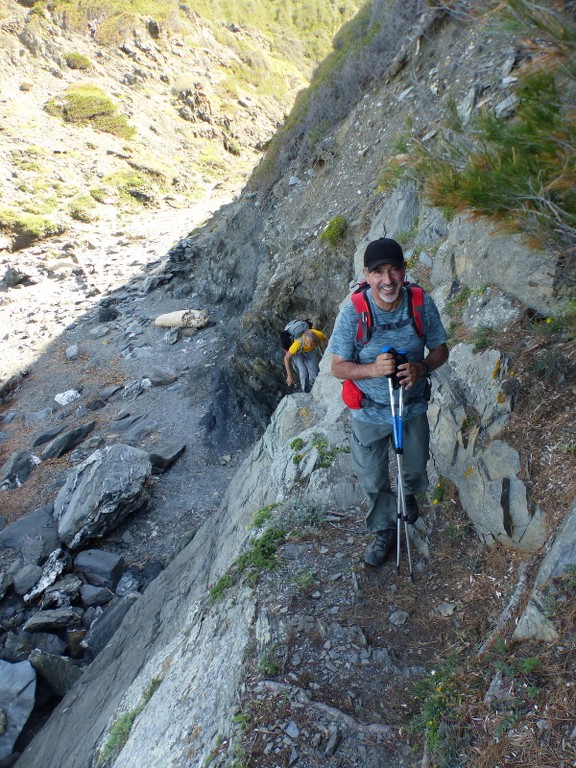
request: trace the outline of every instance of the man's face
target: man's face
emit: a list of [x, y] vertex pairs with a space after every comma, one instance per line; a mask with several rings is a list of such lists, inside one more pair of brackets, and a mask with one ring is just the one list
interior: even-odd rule
[[371, 271], [364, 270], [365, 277], [370, 286], [372, 296], [379, 307], [385, 310], [389, 310], [399, 296], [403, 285], [405, 273], [405, 267], [399, 267], [384, 263], [378, 266]]

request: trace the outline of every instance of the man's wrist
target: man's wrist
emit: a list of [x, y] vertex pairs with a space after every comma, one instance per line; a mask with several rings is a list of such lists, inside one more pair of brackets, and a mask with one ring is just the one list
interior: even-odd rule
[[423, 361], [421, 361], [420, 364], [422, 367], [424, 371], [424, 377], [428, 377], [430, 375], [430, 371], [429, 367], [427, 363]]

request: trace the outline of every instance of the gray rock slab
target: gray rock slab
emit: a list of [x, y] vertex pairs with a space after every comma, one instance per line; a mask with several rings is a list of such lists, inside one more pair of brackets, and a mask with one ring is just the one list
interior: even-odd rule
[[74, 626], [80, 626], [82, 622], [83, 610], [73, 607], [65, 607], [63, 608], [54, 609], [43, 611], [39, 611], [32, 616], [24, 625], [23, 629], [28, 632], [59, 630]]
[[26, 562], [31, 563], [40, 564], [55, 550], [61, 546], [55, 523], [45, 527], [35, 535], [24, 537], [20, 544], [20, 550]]
[[35, 701], [36, 673], [28, 661], [19, 662], [14, 664], [0, 660], [0, 711], [4, 713], [5, 723], [3, 730], [0, 734], [0, 760], [6, 760], [12, 753], [14, 745], [33, 709]]
[[111, 601], [115, 594], [110, 589], [89, 584], [84, 584], [80, 589], [80, 593], [82, 602], [85, 607], [104, 605]]
[[91, 626], [87, 634], [82, 642], [82, 646], [88, 649], [95, 655], [101, 652], [111, 639], [118, 629], [128, 611], [136, 601], [141, 600], [141, 594], [133, 592], [123, 597], [116, 598]]
[[36, 648], [52, 654], [63, 654], [68, 644], [57, 635], [50, 633], [37, 632], [31, 633], [20, 630], [7, 633], [3, 653], [3, 657], [6, 661], [17, 662], [27, 660], [32, 650]]
[[89, 549], [79, 553], [75, 559], [74, 564], [75, 569], [79, 573], [90, 583], [95, 586], [109, 588], [107, 589], [114, 590], [124, 570], [125, 566], [124, 561], [121, 555], [103, 550], [95, 549]]
[[25, 538], [35, 536], [50, 528], [55, 528], [55, 522], [52, 515], [53, 505], [50, 503], [21, 518], [5, 528], [0, 533], [0, 545], [5, 547], [14, 548], [20, 547]]
[[73, 686], [82, 675], [83, 671], [83, 667], [77, 662], [69, 658], [58, 655], [46, 653], [36, 649], [30, 654], [29, 661], [38, 673], [48, 684], [53, 692], [58, 696], [63, 697]]
[[60, 424], [47, 429], [38, 434], [34, 440], [32, 444], [33, 447], [37, 447], [46, 444], [52, 440], [62, 432], [65, 428], [66, 424]]
[[89, 423], [76, 428], [65, 433], [57, 437], [49, 443], [42, 453], [43, 459], [52, 458], [58, 458], [66, 454], [80, 444], [95, 427], [97, 422], [93, 421]]
[[5, 488], [13, 488], [18, 487], [25, 482], [38, 462], [37, 458], [28, 450], [14, 452], [3, 465], [0, 469], [0, 487]]
[[153, 473], [159, 474], [165, 471], [180, 457], [186, 448], [186, 444], [180, 441], [166, 439], [158, 442], [152, 447], [150, 454], [150, 459]]
[[37, 584], [41, 577], [43, 572], [41, 566], [29, 564], [25, 566], [17, 571], [14, 575], [14, 590], [18, 595], [22, 596], [30, 590]]

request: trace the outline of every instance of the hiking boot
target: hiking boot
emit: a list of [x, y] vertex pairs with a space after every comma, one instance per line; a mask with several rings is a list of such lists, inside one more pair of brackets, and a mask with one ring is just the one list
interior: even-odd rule
[[406, 514], [406, 519], [409, 524], [414, 524], [418, 520], [419, 516], [419, 506], [417, 501], [415, 495], [411, 494], [405, 497]]
[[371, 543], [365, 550], [364, 559], [367, 564], [376, 567], [382, 565], [385, 561], [394, 544], [396, 534], [395, 529], [387, 529], [385, 530], [376, 532], [374, 540]]

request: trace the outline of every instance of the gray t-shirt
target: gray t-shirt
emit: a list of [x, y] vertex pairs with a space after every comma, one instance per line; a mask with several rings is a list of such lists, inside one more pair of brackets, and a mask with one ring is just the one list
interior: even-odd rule
[[[372, 363], [385, 346], [406, 354], [409, 361], [423, 361], [425, 347], [431, 350], [447, 342], [447, 335], [434, 302], [428, 294], [424, 295], [423, 325], [424, 337], [419, 337], [410, 319], [406, 289], [402, 288], [403, 300], [401, 305], [392, 312], [385, 312], [377, 307], [368, 290], [365, 295], [370, 304], [374, 321], [371, 338], [368, 344], [360, 350], [356, 363]], [[337, 317], [327, 350], [349, 361], [354, 360], [359, 316], [350, 300], [342, 308]], [[370, 400], [389, 407], [367, 407], [352, 411], [353, 418], [374, 423], [391, 423], [391, 416], [388, 377], [358, 380], [354, 382]], [[411, 388], [404, 393], [404, 407], [403, 418], [407, 420], [427, 410], [427, 403], [423, 398], [426, 382], [423, 377]]]

